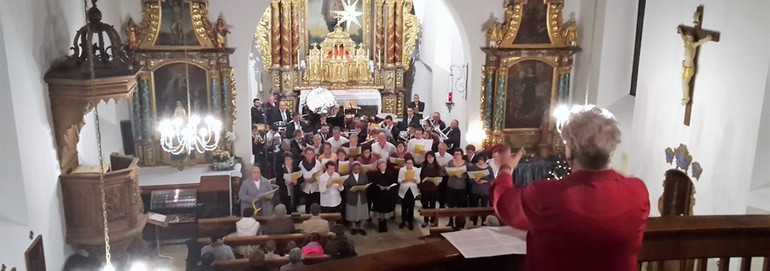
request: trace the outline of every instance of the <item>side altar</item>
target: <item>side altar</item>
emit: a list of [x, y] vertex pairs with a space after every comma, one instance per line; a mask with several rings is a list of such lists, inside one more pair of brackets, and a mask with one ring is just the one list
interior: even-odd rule
[[551, 151], [561, 152], [561, 140], [556, 140], [555, 125], [551, 113], [558, 103], [567, 103], [570, 91], [570, 76], [572, 69], [574, 54], [578, 52], [576, 22], [572, 19], [566, 22], [562, 21], [563, 0], [511, 0], [504, 3], [505, 17], [502, 23], [492, 22], [487, 27], [487, 47], [481, 49], [486, 53], [486, 61], [482, 71], [481, 102], [482, 118], [486, 135], [485, 145], [504, 144], [518, 148], [538, 149], [541, 155], [547, 157]]
[[405, 107], [405, 97], [411, 91], [405, 88], [404, 79], [411, 67], [420, 28], [417, 18], [414, 14], [412, 0], [362, 0], [356, 1], [294, 0], [273, 0], [258, 24], [256, 38], [264, 70], [270, 73], [272, 81], [264, 84], [272, 87], [271, 93], [279, 96], [293, 110], [301, 109], [300, 96], [305, 92], [320, 87], [328, 89], [337, 96], [339, 90], [345, 93], [365, 92], [371, 94], [374, 89], [380, 97], [377, 107], [381, 112], [403, 115]]

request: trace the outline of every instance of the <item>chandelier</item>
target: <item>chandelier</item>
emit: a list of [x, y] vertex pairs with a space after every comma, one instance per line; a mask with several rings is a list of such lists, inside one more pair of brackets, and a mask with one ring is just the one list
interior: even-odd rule
[[[193, 150], [201, 154], [205, 152], [215, 150], [218, 146], [221, 136], [222, 122], [210, 115], [202, 117], [192, 112], [191, 101], [189, 75], [189, 64], [185, 63], [185, 79], [187, 110], [183, 107], [181, 102], [178, 101], [172, 118], [160, 121], [157, 128], [160, 135], [160, 144], [163, 150], [173, 155], [190, 154]], [[183, 37], [185, 49], [184, 52], [186, 61], [188, 57], [186, 32], [183, 32]]]

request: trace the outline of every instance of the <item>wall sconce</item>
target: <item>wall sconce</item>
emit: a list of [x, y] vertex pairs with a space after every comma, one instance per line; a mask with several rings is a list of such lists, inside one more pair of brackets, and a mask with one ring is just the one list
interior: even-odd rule
[[446, 103], [445, 103], [450, 113], [454, 105], [454, 92], [459, 93], [463, 99], [463, 100], [467, 100], [467, 89], [468, 67], [468, 63], [461, 65], [451, 65], [450, 69], [448, 95], [448, 99]]

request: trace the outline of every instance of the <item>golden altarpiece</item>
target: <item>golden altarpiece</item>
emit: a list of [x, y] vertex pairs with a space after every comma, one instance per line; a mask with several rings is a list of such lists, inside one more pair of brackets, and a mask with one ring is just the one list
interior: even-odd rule
[[498, 144], [502, 143], [513, 147], [536, 148], [548, 152], [552, 150], [559, 151], [560, 140], [554, 140], [555, 123], [550, 116], [553, 109], [558, 103], [565, 102], [569, 94], [570, 80], [574, 54], [578, 51], [575, 22], [571, 20], [565, 24], [562, 20], [563, 0], [511, 0], [504, 3], [505, 17], [502, 23], [494, 22], [487, 26], [487, 47], [481, 49], [486, 53], [486, 61], [482, 71], [481, 104], [482, 115], [486, 136], [485, 145]]
[[256, 38], [262, 57], [265, 71], [270, 73], [272, 93], [278, 95], [292, 108], [297, 109], [300, 91], [322, 87], [331, 90], [377, 90], [381, 98], [382, 112], [402, 115], [405, 103], [404, 75], [410, 68], [420, 28], [419, 23], [414, 13], [412, 0], [360, 0], [356, 1], [334, 0], [273, 0], [258, 24]]
[[[142, 22], [137, 25], [131, 18], [125, 26], [125, 32], [130, 53], [142, 66], [137, 81], [138, 86], [132, 100], [132, 123], [136, 154], [142, 166], [152, 166], [205, 163], [206, 156], [199, 155], [177, 159], [161, 149], [157, 127], [161, 119], [173, 116], [177, 103], [188, 105], [187, 98], [189, 93], [189, 106], [186, 110], [199, 114], [212, 116], [222, 121], [223, 135], [233, 131], [236, 113], [235, 103], [236, 91], [233, 78], [233, 69], [230, 64], [230, 57], [235, 49], [227, 47], [225, 37], [228, 32], [221, 15], [213, 25], [208, 19], [208, 0], [142, 0]], [[232, 144], [223, 137], [220, 143], [220, 148], [228, 150], [232, 153]]]

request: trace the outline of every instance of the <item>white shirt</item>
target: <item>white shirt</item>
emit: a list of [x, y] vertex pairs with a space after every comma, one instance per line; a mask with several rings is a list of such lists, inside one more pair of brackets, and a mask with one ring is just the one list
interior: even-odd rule
[[319, 192], [319, 185], [318, 181], [311, 183], [307, 182], [312, 179], [313, 174], [323, 170], [323, 167], [319, 161], [316, 161], [314, 167], [309, 169], [304, 168], [303, 162], [300, 162], [300, 168], [303, 177], [305, 181], [302, 185], [302, 191], [305, 193], [312, 193]]
[[257, 235], [258, 229], [259, 231], [260, 224], [257, 220], [251, 217], [244, 217], [239, 220], [236, 224], [236, 236], [253, 236]]
[[295, 131], [301, 131], [305, 132], [302, 129], [301, 122], [293, 122], [293, 123], [295, 127]]
[[282, 121], [285, 122], [283, 123], [288, 122], [288, 116], [286, 111], [284, 110], [285, 111], [281, 111], [281, 113]]
[[335, 207], [341, 204], [341, 196], [340, 191], [344, 191], [344, 187], [337, 184], [332, 184], [330, 188], [325, 187], [331, 182], [332, 178], [340, 177], [339, 173], [334, 172], [332, 176], [325, 172], [319, 177], [318, 183], [320, 194], [320, 205], [323, 207]]
[[399, 169], [399, 174], [397, 180], [400, 185], [399, 188], [399, 197], [404, 198], [407, 192], [407, 191], [411, 190], [414, 197], [416, 197], [421, 194], [418, 188], [417, 184], [421, 182], [420, 177], [420, 168], [413, 167], [412, 171], [414, 171], [415, 175], [415, 182], [402, 182], [404, 179], [407, 171], [406, 166]]
[[349, 142], [349, 141], [347, 138], [340, 136], [339, 140], [335, 140], [334, 137], [329, 138], [327, 141], [331, 146], [332, 153], [336, 153], [342, 145]]
[[487, 160], [487, 163], [490, 168], [492, 168], [493, 174], [493, 175], [496, 179], [498, 172], [499, 174], [500, 165], [497, 165], [494, 159], [495, 158], [491, 158]]
[[452, 160], [453, 160], [453, 156], [448, 152], [446, 152], [443, 156], [438, 152], [435, 153], [437, 164], [438, 162], [439, 166], [446, 167], [448, 163]]
[[391, 143], [387, 142], [383, 148], [379, 142], [376, 142], [376, 143], [372, 145], [371, 151], [373, 155], [378, 155], [379, 157], [378, 161], [381, 162], [387, 162], [388, 159], [391, 153], [393, 153], [396, 151], [396, 147]]
[[279, 132], [270, 130], [266, 135], [266, 144], [268, 148], [273, 150], [273, 152], [279, 152], [281, 143], [281, 137]]

